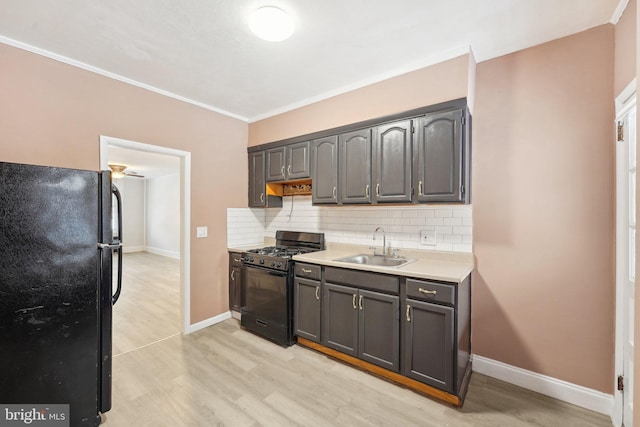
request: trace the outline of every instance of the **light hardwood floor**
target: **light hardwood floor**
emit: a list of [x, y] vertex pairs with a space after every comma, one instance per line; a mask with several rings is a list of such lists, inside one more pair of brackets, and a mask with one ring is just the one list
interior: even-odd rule
[[113, 356], [128, 352], [180, 333], [180, 301], [179, 260], [144, 252], [125, 253], [123, 259], [123, 285], [120, 298], [113, 309]]
[[[113, 362], [113, 409], [103, 416], [105, 427], [144, 426], [401, 426], [451, 427], [492, 426], [518, 427], [529, 426], [580, 427], [611, 426], [610, 418], [474, 373], [465, 404], [461, 410], [435, 401], [333, 360], [313, 351], [295, 345], [285, 349], [240, 329], [238, 320], [230, 319], [187, 336], [174, 334], [165, 339], [116, 355]], [[155, 280], [148, 280], [148, 286], [159, 286]]]

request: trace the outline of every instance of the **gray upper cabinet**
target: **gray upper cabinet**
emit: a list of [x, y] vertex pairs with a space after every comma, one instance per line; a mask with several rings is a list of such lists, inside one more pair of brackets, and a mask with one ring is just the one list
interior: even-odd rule
[[301, 143], [290, 144], [285, 146], [273, 148], [266, 151], [266, 182], [280, 181], [284, 181], [309, 178], [310, 174], [310, 141], [299, 142]]
[[373, 178], [375, 189], [372, 200], [379, 203], [388, 202], [395, 203], [412, 201], [412, 120], [405, 120], [398, 122], [379, 126], [374, 129], [373, 158]]
[[414, 168], [415, 172], [414, 183], [417, 192], [416, 197], [417, 202], [461, 202], [465, 201], [462, 176], [463, 168], [463, 143], [464, 109], [449, 112], [430, 114], [418, 119], [417, 134], [414, 145]]
[[269, 182], [273, 181], [286, 180], [285, 154], [285, 147], [277, 147], [266, 151], [266, 181]]
[[338, 139], [336, 135], [325, 138], [312, 141], [312, 165], [311, 169], [312, 179], [312, 202], [315, 204], [334, 204], [338, 203], [337, 194], [338, 168]]
[[286, 147], [287, 170], [286, 171], [288, 180], [310, 178], [310, 141], [305, 141], [299, 143], [291, 144]]
[[[373, 119], [251, 148], [250, 152], [264, 151], [264, 178], [266, 183], [275, 183], [306, 180], [310, 177], [313, 204], [444, 203], [471, 203], [471, 118], [464, 98], [454, 100], [377, 119]], [[271, 206], [270, 199], [266, 198], [266, 206]]]
[[371, 128], [346, 133], [339, 135], [339, 171], [338, 182], [339, 186], [338, 195], [339, 202], [344, 204], [371, 203], [371, 155], [372, 157]]
[[265, 190], [266, 192], [265, 173], [265, 151], [249, 152], [249, 207], [266, 207], [266, 197]]

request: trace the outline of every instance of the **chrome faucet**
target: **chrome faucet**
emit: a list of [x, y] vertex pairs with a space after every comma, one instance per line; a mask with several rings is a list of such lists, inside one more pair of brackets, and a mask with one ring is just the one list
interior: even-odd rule
[[[373, 235], [373, 241], [377, 240], [376, 239], [376, 235], [378, 231], [381, 231], [383, 236], [382, 253], [383, 256], [386, 256], [386, 250], [387, 252], [386, 243], [386, 235], [384, 229], [381, 227], [377, 227], [374, 232]], [[376, 251], [378, 247], [374, 246], [371, 246], [370, 249], [373, 249], [373, 256], [378, 255]]]

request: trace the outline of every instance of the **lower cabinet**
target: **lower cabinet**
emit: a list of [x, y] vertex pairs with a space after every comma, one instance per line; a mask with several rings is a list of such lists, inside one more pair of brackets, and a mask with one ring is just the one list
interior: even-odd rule
[[[424, 280], [327, 266], [296, 264], [294, 314], [296, 335], [317, 344], [303, 343], [340, 359], [335, 353], [349, 355], [341, 359], [361, 367], [363, 362], [355, 363], [353, 357], [375, 366], [375, 372], [382, 375], [377, 367], [388, 369], [387, 378], [461, 407], [467, 389], [470, 372], [471, 341], [470, 336], [470, 275], [459, 283]], [[441, 391], [446, 392], [448, 397], [443, 397]], [[434, 395], [432, 388], [439, 390]]]
[[243, 304], [242, 279], [242, 258], [241, 253], [235, 252], [229, 252], [229, 309], [235, 311], [241, 311]]
[[296, 277], [294, 280], [294, 330], [296, 335], [310, 340], [319, 343], [321, 339], [321, 294], [320, 289], [321, 283], [316, 280], [312, 280]]
[[[399, 296], [325, 282], [324, 287], [324, 306], [323, 313], [324, 325], [323, 344], [328, 347], [359, 358], [398, 373], [400, 368], [399, 358], [400, 343], [399, 336], [400, 329], [399, 318]], [[365, 286], [370, 282], [364, 281], [361, 286]]]
[[294, 280], [294, 335], [304, 338], [317, 343], [321, 343], [321, 313], [322, 303], [321, 280], [321, 266], [302, 263], [296, 263], [294, 269], [295, 273]]
[[454, 343], [454, 308], [408, 299], [406, 300], [404, 330], [406, 339], [404, 349], [404, 375], [451, 393], [454, 393], [454, 357], [453, 353]]

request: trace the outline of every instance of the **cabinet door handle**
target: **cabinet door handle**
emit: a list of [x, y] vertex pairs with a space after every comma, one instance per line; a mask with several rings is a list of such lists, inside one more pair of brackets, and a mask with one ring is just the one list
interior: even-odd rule
[[234, 258], [233, 261], [237, 263], [241, 263], [242, 261], [242, 259], [240, 258]]
[[407, 322], [411, 322], [410, 313], [410, 305], [407, 304], [406, 309], [406, 318]]
[[421, 288], [419, 288], [418, 291], [426, 295], [436, 295], [437, 293], [437, 291], [435, 290], [429, 290]]
[[362, 310], [363, 310], [363, 297], [361, 294], [359, 297], [359, 303], [358, 301], [359, 309]]
[[419, 181], [418, 190], [418, 195], [423, 195], [423, 186], [422, 181]]
[[235, 281], [235, 270], [232, 270], [231, 277], [232, 281]]
[[264, 203], [264, 193], [261, 193], [260, 196], [260, 202], [263, 203]]
[[380, 195], [380, 185], [378, 182], [376, 185], [376, 197], [379, 197]]
[[370, 194], [369, 196], [369, 187], [371, 187], [367, 184], [365, 188], [365, 197], [368, 198], [369, 198]]
[[287, 171], [288, 175], [291, 175], [292, 171], [292, 169], [291, 165], [288, 165]]
[[285, 176], [285, 168], [283, 164], [281, 167], [281, 175], [284, 176]]
[[336, 197], [337, 191], [336, 186], [334, 186], [332, 192], [333, 198], [336, 199]]
[[303, 268], [301, 269], [303, 273], [308, 274], [309, 274], [313, 271], [311, 269], [307, 269]]
[[316, 287], [315, 294], [316, 300], [319, 300], [320, 299], [319, 292], [319, 287]]
[[353, 296], [352, 303], [354, 311], [356, 308], [357, 310], [356, 301], [356, 294], [353, 294]]

